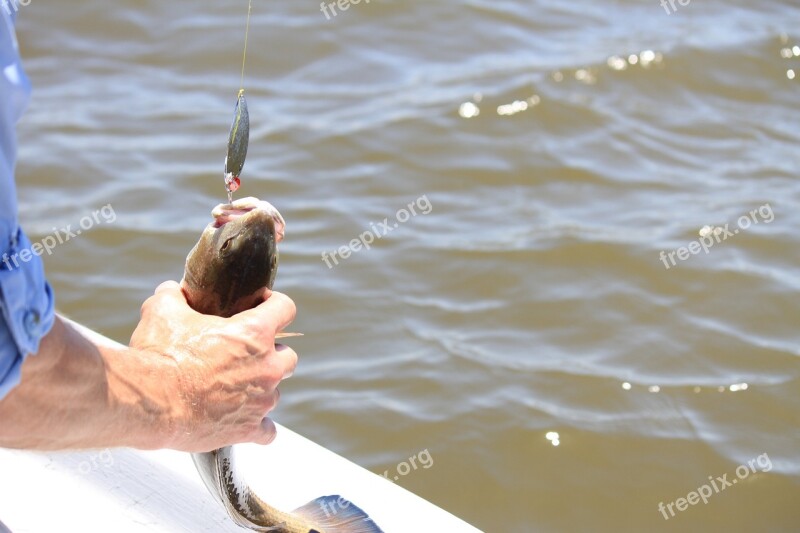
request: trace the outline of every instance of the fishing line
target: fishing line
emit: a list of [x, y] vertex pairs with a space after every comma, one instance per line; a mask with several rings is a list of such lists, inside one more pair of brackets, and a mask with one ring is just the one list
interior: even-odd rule
[[224, 179], [229, 204], [233, 204], [233, 194], [241, 185], [240, 175], [244, 166], [249, 140], [249, 114], [246, 100], [244, 96], [244, 78], [250, 21], [252, 9], [252, 0], [249, 0], [244, 43], [240, 83], [234, 117], [229, 136], [227, 156], [225, 160]]
[[245, 35], [242, 64], [240, 84], [240, 94], [244, 89], [243, 84], [245, 68], [247, 48], [249, 32], [249, 28], [252, 8], [252, 0], [249, 0]]

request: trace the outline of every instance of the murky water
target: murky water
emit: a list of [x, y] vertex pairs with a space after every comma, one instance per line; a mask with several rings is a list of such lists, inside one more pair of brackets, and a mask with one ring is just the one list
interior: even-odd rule
[[[291, 343], [302, 356], [298, 374], [285, 385], [277, 420], [380, 474], [427, 448], [434, 464], [401, 477], [401, 484], [487, 531], [797, 530], [800, 526], [800, 105], [800, 7], [796, 2], [699, 0], [664, 8], [655, 0], [545, 2], [440, 0], [429, 2], [362, 2], [327, 18], [316, 1], [255, 3], [245, 80], [253, 128], [242, 193], [271, 200], [289, 221], [277, 287], [293, 297], [301, 310], [294, 328], [308, 335]], [[246, 2], [34, 2], [20, 9], [20, 39], [36, 95], [22, 125], [19, 179], [23, 224], [37, 240], [110, 204], [116, 214], [54, 250], [45, 262], [62, 311], [120, 340], [127, 340], [137, 321], [139, 305], [160, 281], [180, 277], [185, 256], [222, 196], [224, 148], [239, 82]]]

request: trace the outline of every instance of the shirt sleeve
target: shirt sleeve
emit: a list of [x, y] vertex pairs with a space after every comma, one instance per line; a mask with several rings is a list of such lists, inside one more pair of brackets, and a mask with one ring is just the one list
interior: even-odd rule
[[18, 224], [14, 171], [17, 151], [16, 124], [25, 108], [30, 95], [30, 85], [21, 64], [12, 16], [0, 7], [0, 400], [19, 383], [21, 366], [27, 356], [38, 352], [41, 338], [48, 333], [54, 323], [54, 300], [51, 288], [46, 281], [41, 257], [42, 247], [32, 244]]
[[22, 363], [27, 355], [38, 353], [41, 338], [49, 332], [54, 322], [54, 299], [51, 286], [46, 282], [41, 258], [33, 253], [33, 246], [21, 230], [17, 233], [16, 246], [3, 253], [0, 266], [0, 338], [0, 400], [20, 383]]

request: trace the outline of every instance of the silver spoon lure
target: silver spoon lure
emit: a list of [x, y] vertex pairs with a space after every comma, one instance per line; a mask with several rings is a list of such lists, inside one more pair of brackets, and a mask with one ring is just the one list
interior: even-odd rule
[[229, 204], [233, 203], [233, 192], [239, 189], [241, 182], [240, 177], [246, 158], [249, 142], [249, 113], [243, 89], [241, 89], [238, 94], [233, 122], [230, 130], [227, 148], [227, 154], [224, 167], [224, 180]]

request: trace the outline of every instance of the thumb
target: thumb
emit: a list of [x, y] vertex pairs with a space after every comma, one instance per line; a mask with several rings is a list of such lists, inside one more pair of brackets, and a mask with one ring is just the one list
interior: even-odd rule
[[157, 309], [171, 308], [175, 311], [181, 308], [189, 308], [189, 307], [181, 287], [176, 281], [167, 281], [160, 284], [156, 289], [153, 295], [145, 301], [142, 307], [142, 314]]
[[156, 288], [154, 294], [159, 294], [163, 292], [167, 293], [181, 290], [181, 287], [179, 283], [173, 280], [169, 280], [162, 283]]

